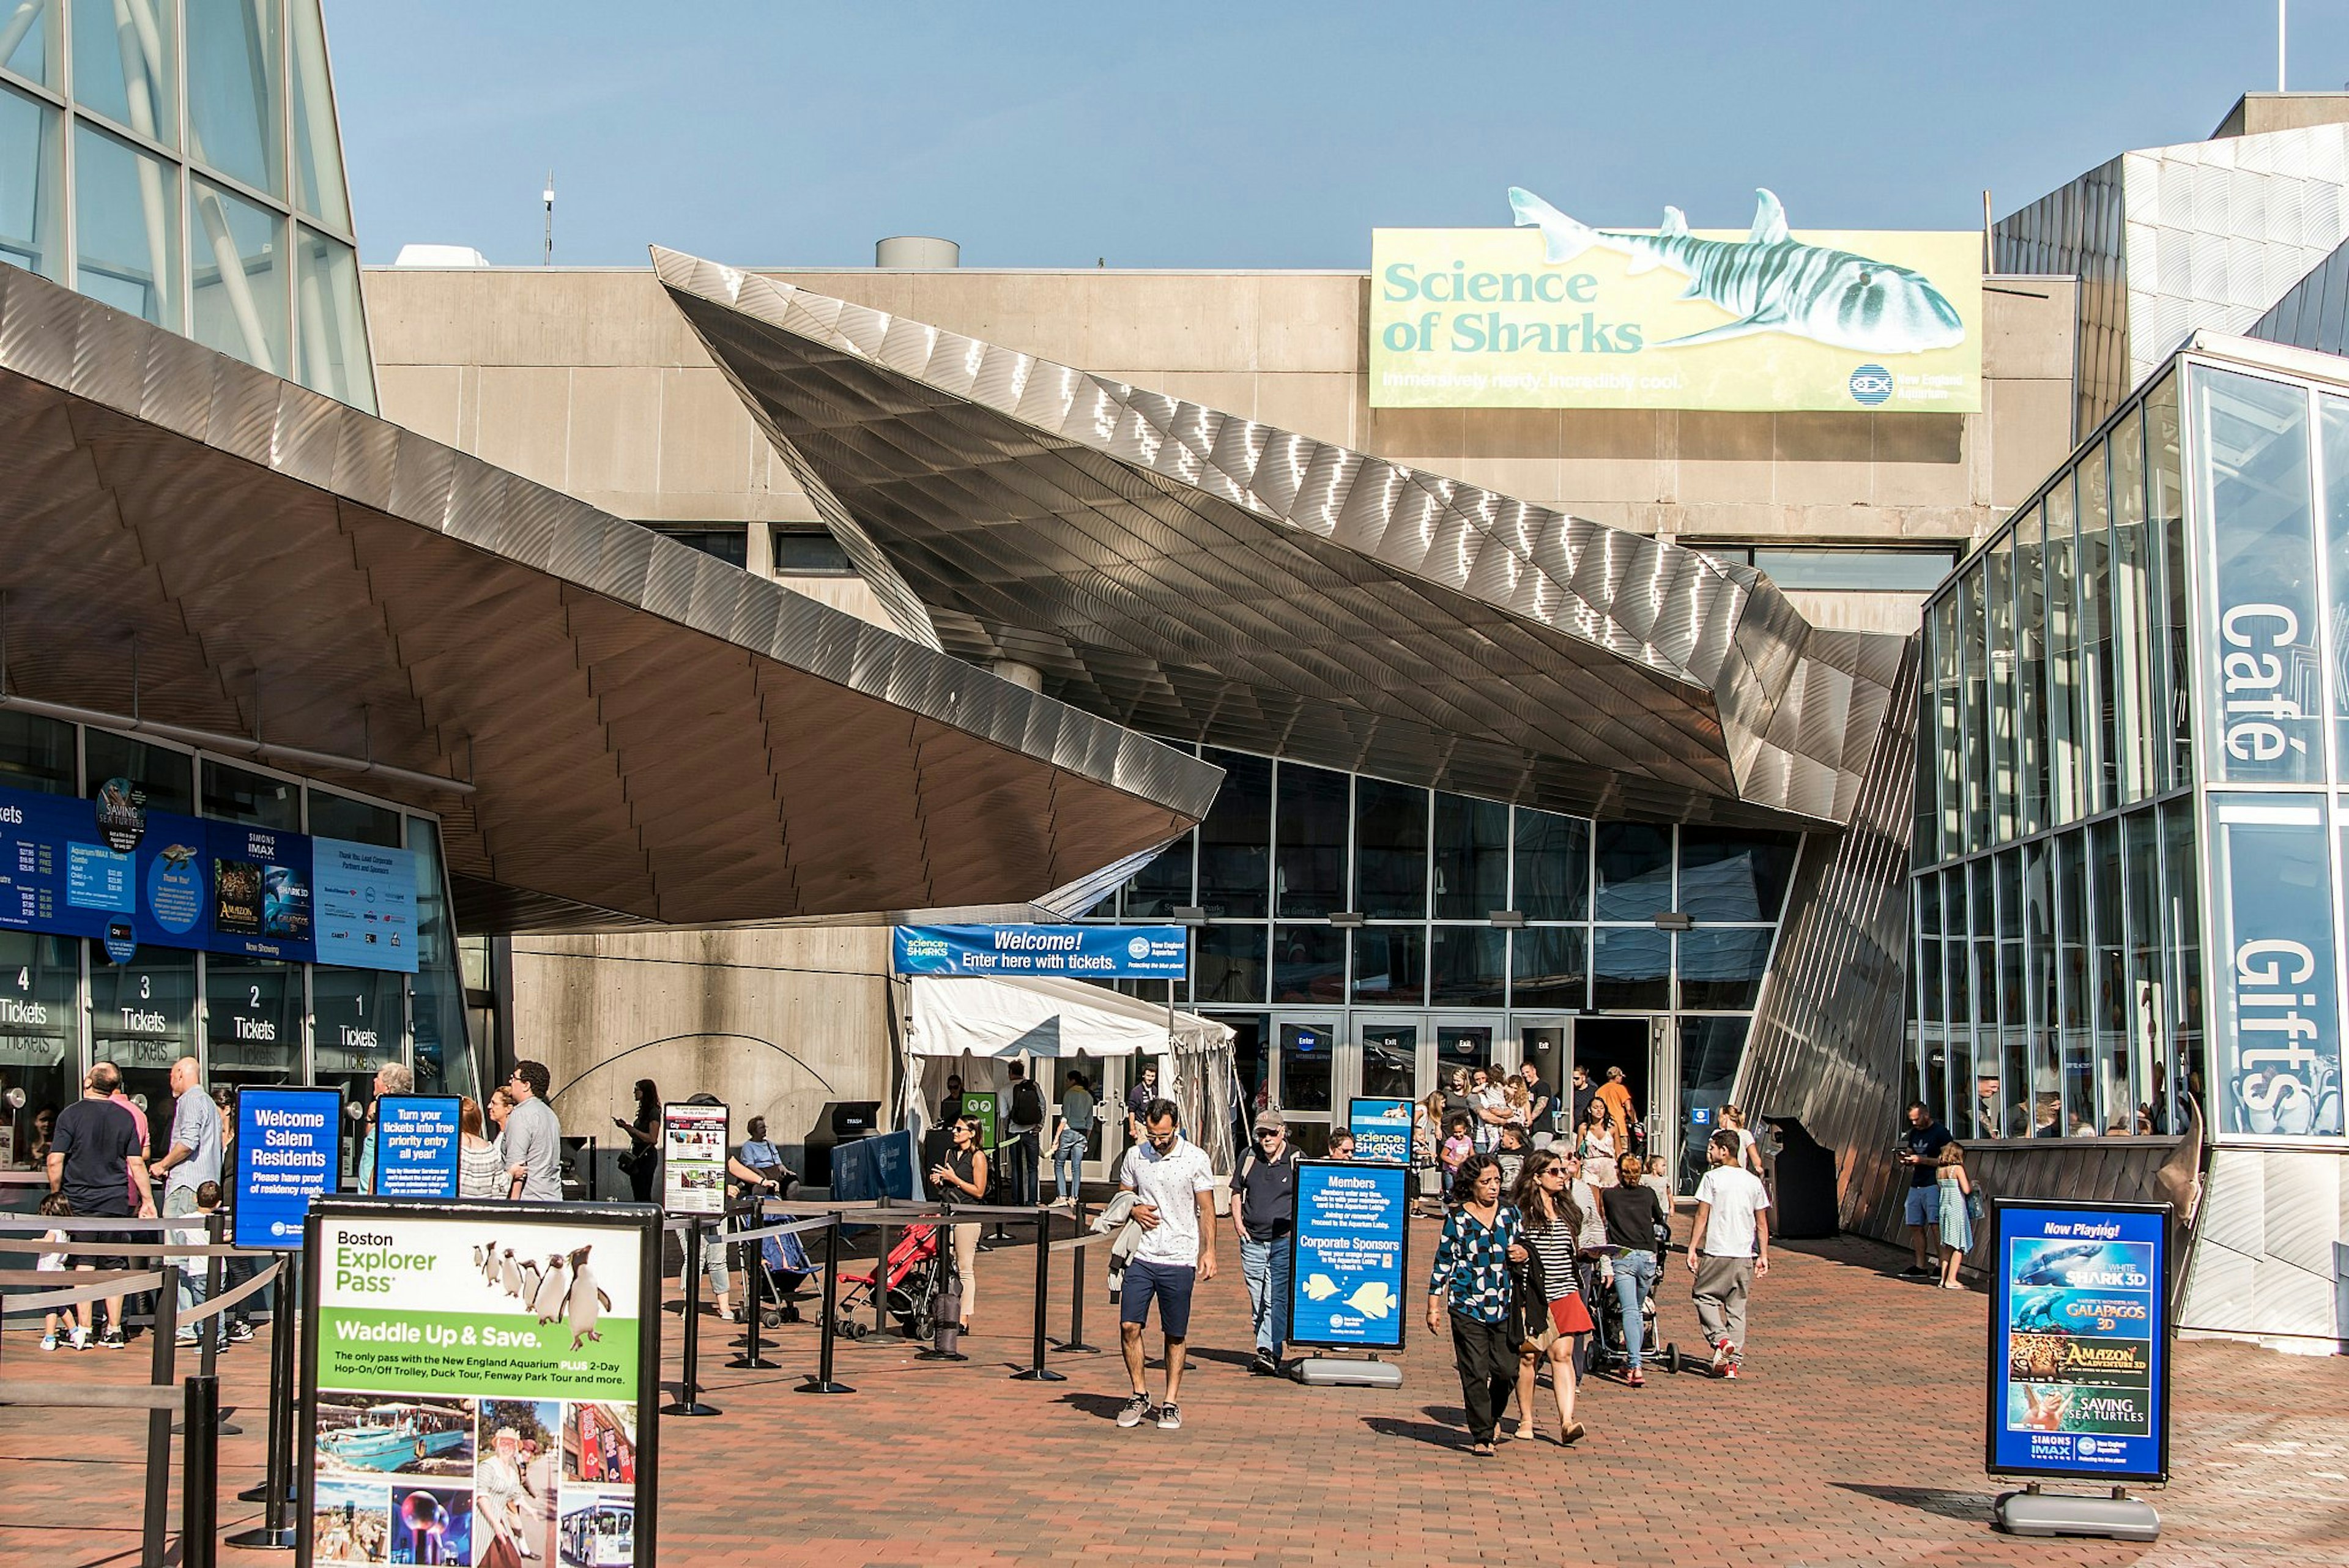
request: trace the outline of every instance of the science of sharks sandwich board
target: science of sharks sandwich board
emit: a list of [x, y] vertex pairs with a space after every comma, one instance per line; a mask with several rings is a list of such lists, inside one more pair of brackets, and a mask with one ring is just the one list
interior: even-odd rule
[[1577, 204], [1512, 187], [1496, 205], [1515, 227], [1374, 230], [1369, 334], [1372, 407], [1973, 412], [1981, 408], [1982, 247], [1979, 232], [1794, 231], [1776, 194], [1759, 189], [1748, 227], [1694, 230], [1680, 208], [1665, 206], [1656, 228], [1603, 228], [1565, 210]]
[[650, 1206], [481, 1202], [434, 1206], [359, 1198], [317, 1200], [307, 1219], [297, 1563], [455, 1563], [502, 1568], [562, 1562], [566, 1527], [580, 1534], [592, 1523], [596, 1563], [653, 1563], [659, 1331], [660, 1213]]

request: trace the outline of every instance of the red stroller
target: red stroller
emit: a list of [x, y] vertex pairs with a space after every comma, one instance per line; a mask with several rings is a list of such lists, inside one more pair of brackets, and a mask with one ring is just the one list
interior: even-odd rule
[[[931, 1307], [941, 1281], [942, 1257], [938, 1227], [930, 1223], [908, 1225], [875, 1271], [885, 1282], [879, 1286], [886, 1311], [907, 1338], [929, 1337]], [[870, 1330], [870, 1323], [858, 1320], [859, 1310], [870, 1308], [874, 1300], [875, 1274], [841, 1272], [837, 1282], [846, 1289], [836, 1303], [840, 1314], [835, 1332], [845, 1337], [861, 1340]]]

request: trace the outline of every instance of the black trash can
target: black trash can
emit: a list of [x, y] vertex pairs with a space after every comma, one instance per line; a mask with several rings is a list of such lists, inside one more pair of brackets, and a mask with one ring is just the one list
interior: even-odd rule
[[1816, 1239], [1836, 1236], [1839, 1231], [1839, 1210], [1835, 1154], [1809, 1135], [1797, 1119], [1788, 1116], [1764, 1116], [1777, 1132], [1780, 1147], [1774, 1165], [1775, 1187], [1771, 1227], [1774, 1237], [1785, 1239]]

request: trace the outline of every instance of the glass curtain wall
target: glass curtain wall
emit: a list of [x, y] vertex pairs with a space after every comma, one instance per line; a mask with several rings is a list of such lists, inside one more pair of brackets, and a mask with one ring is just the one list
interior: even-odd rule
[[0, 0], [0, 262], [22, 266], [166, 328], [372, 412], [376, 398], [358, 282], [354, 223], [343, 169], [320, 0]]
[[418, 859], [418, 972], [344, 969], [141, 945], [119, 963], [98, 941], [0, 930], [0, 1168], [29, 1168], [57, 1111], [75, 1098], [90, 1063], [109, 1060], [124, 1070], [127, 1092], [147, 1116], [152, 1141], [169, 1135], [170, 1068], [181, 1056], [196, 1056], [209, 1086], [310, 1081], [358, 1088], [382, 1061], [410, 1060], [423, 1091], [478, 1095], [459, 954], [450, 919], [438, 826], [431, 818], [266, 771], [207, 758], [150, 741], [0, 710], [0, 787], [88, 799], [110, 780], [140, 793], [148, 808], [412, 851]]
[[[1204, 756], [1226, 769], [1226, 781], [1200, 828], [1168, 847], [1085, 918], [1164, 921], [1188, 907], [1202, 910], [1190, 978], [1176, 1000], [1200, 1009], [1309, 1008], [1325, 1022], [1339, 1009], [1470, 1011], [1500, 1015], [1505, 1010], [1749, 1014], [1756, 1005], [1801, 842], [1799, 834], [1600, 822], [1208, 747]], [[1686, 915], [1691, 929], [1659, 929], [1658, 915]]]
[[[2343, 1138], [2343, 886], [2349, 845], [2349, 390], [2281, 372], [2184, 357], [2118, 411], [1926, 607], [1919, 733], [1937, 752], [1962, 751], [1979, 737], [1989, 753], [1920, 766], [1912, 916], [1912, 1074], [1937, 1109], [1978, 1137], [2109, 1137], [2179, 1131], [2190, 1098], [2216, 1137], [2259, 1141]], [[1975, 725], [1976, 668], [2013, 717]], [[2012, 822], [2000, 768], [2015, 768]]]

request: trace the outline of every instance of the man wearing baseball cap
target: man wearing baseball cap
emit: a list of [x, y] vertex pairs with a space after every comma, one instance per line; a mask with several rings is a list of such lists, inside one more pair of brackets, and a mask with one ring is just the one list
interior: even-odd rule
[[1286, 1342], [1292, 1265], [1288, 1238], [1295, 1220], [1297, 1152], [1288, 1144], [1286, 1120], [1277, 1109], [1268, 1109], [1256, 1116], [1252, 1147], [1239, 1158], [1231, 1183], [1231, 1215], [1240, 1246], [1243, 1275], [1250, 1300], [1256, 1350], [1250, 1371], [1257, 1376], [1277, 1376], [1281, 1368], [1280, 1353]]

